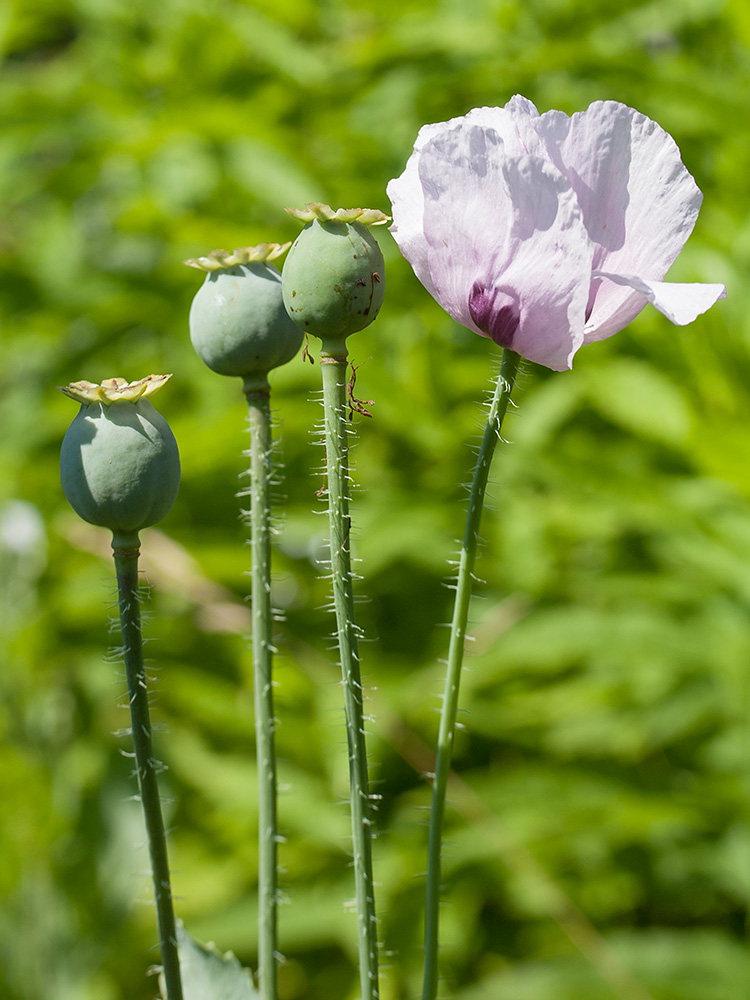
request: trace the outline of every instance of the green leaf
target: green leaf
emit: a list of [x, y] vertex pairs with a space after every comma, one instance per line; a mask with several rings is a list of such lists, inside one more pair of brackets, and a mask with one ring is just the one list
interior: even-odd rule
[[589, 377], [588, 394], [590, 402], [604, 417], [627, 432], [671, 446], [678, 446], [685, 443], [691, 427], [691, 413], [682, 390], [652, 365], [633, 359], [620, 358], [586, 373]]
[[[231, 951], [222, 956], [213, 943], [205, 946], [196, 942], [179, 922], [177, 932], [184, 1000], [257, 1000], [258, 994], [253, 984], [250, 971], [243, 968]], [[163, 1000], [168, 1000], [162, 974], [160, 978], [160, 988]]]

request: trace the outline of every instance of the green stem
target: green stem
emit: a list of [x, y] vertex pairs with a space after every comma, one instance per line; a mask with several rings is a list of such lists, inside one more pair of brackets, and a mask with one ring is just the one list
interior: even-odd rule
[[425, 962], [422, 1000], [435, 1000], [438, 980], [438, 954], [442, 835], [447, 786], [450, 769], [458, 703], [458, 698], [480, 522], [490, 467], [521, 359], [515, 352], [506, 349], [503, 354], [501, 369], [491, 403], [487, 422], [474, 473], [459, 564], [446, 676], [440, 721], [432, 796], [429, 832], [425, 929]]
[[157, 781], [157, 764], [152, 751], [152, 738], [146, 678], [143, 658], [138, 585], [138, 564], [139, 548], [137, 543], [127, 547], [113, 546], [118, 588], [119, 606], [137, 779], [145, 821], [150, 856], [161, 957], [168, 1000], [183, 1000], [166, 840]]
[[346, 418], [347, 394], [347, 364], [346, 349], [328, 354], [326, 342], [321, 357], [325, 419], [327, 483], [329, 506], [331, 567], [339, 649], [343, 681], [349, 760], [352, 833], [357, 912], [361, 1000], [378, 1000], [378, 970], [377, 932], [372, 867], [372, 824], [364, 725], [363, 700], [354, 609], [350, 545], [351, 525], [348, 494], [348, 430]]
[[271, 441], [270, 393], [267, 389], [247, 392], [251, 441], [250, 453], [251, 497], [250, 519], [252, 555], [251, 583], [252, 603], [252, 653], [253, 657], [257, 768], [258, 774], [259, 844], [258, 887], [259, 904], [258, 927], [258, 963], [261, 1000], [277, 1000], [277, 911], [278, 907], [277, 860], [277, 791], [272, 674], [271, 546], [270, 507]]

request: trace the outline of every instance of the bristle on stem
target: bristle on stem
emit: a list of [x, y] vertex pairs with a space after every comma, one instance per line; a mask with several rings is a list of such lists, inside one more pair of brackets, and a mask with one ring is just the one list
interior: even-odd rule
[[345, 350], [328, 353], [324, 340], [321, 361], [323, 385], [327, 486], [330, 533], [330, 563], [337, 628], [337, 641], [342, 673], [349, 758], [351, 817], [360, 967], [361, 1000], [378, 1000], [378, 952], [372, 862], [372, 803], [370, 798], [365, 736], [363, 698], [358, 651], [359, 632], [354, 619], [353, 577], [351, 562], [351, 520], [349, 510], [349, 470], [347, 404], [347, 356]]
[[422, 1000], [435, 1000], [437, 992], [442, 832], [447, 788], [457, 716], [459, 689], [474, 576], [473, 571], [479, 537], [479, 527], [492, 459], [500, 436], [500, 432], [520, 363], [520, 356], [507, 348], [503, 353], [501, 368], [489, 408], [487, 423], [479, 450], [469, 497], [467, 516], [455, 584], [455, 598], [445, 682], [439, 729], [429, 828], [426, 913], [425, 922], [425, 962]]
[[271, 604], [271, 512], [270, 493], [272, 448], [270, 399], [269, 390], [247, 392], [250, 438], [250, 488], [243, 493], [250, 496], [252, 644], [257, 765], [258, 769], [258, 894], [259, 898], [258, 949], [260, 1000], [277, 1000], [278, 935], [278, 865], [277, 788], [273, 686], [273, 610]]
[[138, 580], [139, 547], [113, 548], [116, 571], [123, 647], [122, 652], [126, 669], [128, 696], [137, 780], [146, 825], [162, 964], [168, 1000], [183, 1000], [166, 839], [156, 774], [163, 766], [153, 757], [148, 695], [143, 657]]

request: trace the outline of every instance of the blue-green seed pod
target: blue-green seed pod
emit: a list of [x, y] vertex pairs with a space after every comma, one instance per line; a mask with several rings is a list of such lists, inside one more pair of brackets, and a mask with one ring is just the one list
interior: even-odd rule
[[366, 226], [385, 223], [389, 218], [374, 210], [355, 209], [334, 211], [328, 206], [313, 202], [304, 210], [286, 210], [308, 224], [293, 245], [285, 263], [282, 280], [284, 304], [289, 314], [302, 330], [330, 342], [342, 342], [348, 336], [367, 327], [377, 316], [383, 301], [385, 287], [384, 262], [379, 245]]
[[82, 405], [66, 434], [61, 449], [61, 481], [66, 498], [78, 515], [87, 522], [110, 529], [114, 535], [113, 547], [138, 546], [138, 531], [159, 522], [169, 511], [177, 495], [180, 479], [180, 463], [177, 443], [165, 419], [156, 411], [147, 397], [171, 376], [151, 376], [129, 385], [124, 379], [107, 379], [100, 385], [79, 381], [61, 389]]
[[187, 264], [207, 272], [205, 281], [193, 299], [189, 315], [190, 337], [197, 354], [209, 368], [218, 374], [243, 378], [246, 391], [266, 386], [268, 372], [292, 359], [301, 346], [303, 335], [289, 317], [283, 306], [281, 276], [272, 260], [287, 250], [289, 245], [262, 244], [257, 247], [239, 248], [231, 254], [225, 251], [213, 251], [205, 257], [189, 260]]

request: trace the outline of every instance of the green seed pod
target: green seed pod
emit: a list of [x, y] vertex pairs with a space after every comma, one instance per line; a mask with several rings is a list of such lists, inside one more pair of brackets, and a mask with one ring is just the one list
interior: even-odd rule
[[289, 314], [303, 330], [330, 342], [343, 341], [348, 335], [366, 328], [376, 317], [382, 304], [385, 286], [383, 257], [377, 242], [366, 226], [386, 223], [389, 218], [377, 210], [357, 209], [334, 211], [328, 206], [313, 202], [304, 210], [286, 209], [295, 217], [308, 223], [291, 248], [285, 264], [282, 279], [284, 303]]
[[269, 370], [289, 362], [301, 347], [302, 333], [289, 317], [283, 305], [281, 275], [271, 261], [285, 252], [289, 245], [261, 244], [257, 246], [237, 249], [231, 254], [220, 250], [213, 251], [206, 257], [185, 261], [189, 265], [207, 272], [205, 281], [193, 299], [189, 319], [191, 341], [198, 355], [210, 369], [219, 374], [244, 378], [245, 391], [265, 387]]
[[83, 404], [64, 437], [61, 452], [61, 481], [66, 498], [78, 515], [86, 522], [111, 529], [114, 535], [113, 547], [138, 546], [138, 531], [159, 522], [170, 510], [178, 491], [180, 479], [180, 464], [177, 444], [169, 426], [147, 398], [171, 376], [151, 376], [129, 385], [124, 379], [109, 379], [98, 385], [82, 381], [60, 388], [64, 393]]

